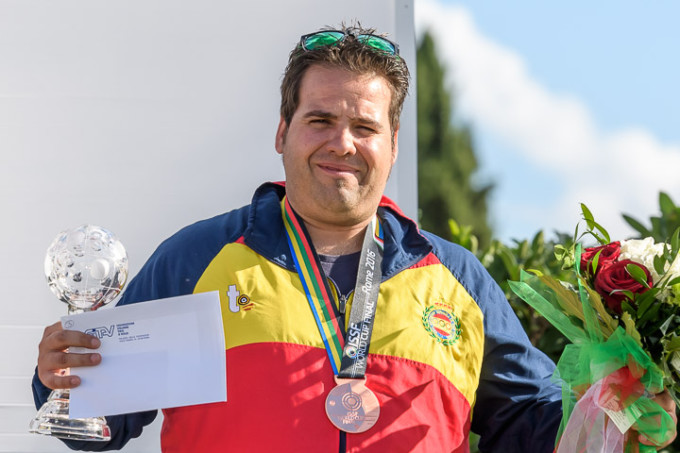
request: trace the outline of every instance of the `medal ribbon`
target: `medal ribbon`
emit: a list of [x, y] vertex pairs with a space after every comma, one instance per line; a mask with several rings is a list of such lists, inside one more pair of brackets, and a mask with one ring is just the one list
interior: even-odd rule
[[286, 230], [288, 243], [308, 301], [316, 322], [332, 366], [334, 374], [343, 377], [363, 377], [366, 369], [366, 361], [377, 301], [379, 286], [382, 276], [381, 267], [383, 247], [383, 231], [376, 215], [367, 229], [364, 238], [354, 296], [353, 308], [350, 315], [348, 345], [343, 338], [343, 329], [334, 315], [335, 311], [334, 301], [318, 257], [303, 223], [291, 207], [286, 196], [281, 203], [283, 221]]
[[383, 238], [381, 226], [376, 214], [373, 221], [368, 227], [364, 238], [356, 281], [352, 306], [349, 318], [346, 341], [344, 348], [340, 370], [337, 376], [341, 378], [363, 378], [365, 375], [370, 342], [372, 333], [379, 291], [379, 287], [382, 277]]

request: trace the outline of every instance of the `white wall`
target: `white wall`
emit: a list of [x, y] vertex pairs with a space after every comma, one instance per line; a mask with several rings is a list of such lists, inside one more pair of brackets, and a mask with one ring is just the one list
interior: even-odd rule
[[[45, 452], [68, 451], [57, 440], [27, 434], [28, 423], [35, 413], [29, 387], [42, 329], [65, 313], [67, 308], [50, 294], [41, 269], [45, 250], [58, 231], [84, 223], [96, 223], [114, 231], [127, 247], [134, 274], [160, 241], [184, 225], [248, 203], [252, 190], [265, 180], [280, 180], [284, 176], [272, 143], [278, 118], [279, 84], [287, 56], [301, 34], [354, 19], [388, 33], [401, 45], [402, 54], [415, 74], [415, 40], [413, 28], [413, 0], [350, 0], [320, 3], [309, 0], [226, 2], [219, 0], [131, 0], [103, 1], [81, 0], [0, 0], [0, 295], [0, 343], [4, 346], [0, 364], [0, 452]], [[407, 99], [402, 120], [399, 161], [387, 191], [412, 218], [416, 215], [415, 95]], [[132, 442], [125, 451], [159, 451], [158, 422], [142, 438]]]

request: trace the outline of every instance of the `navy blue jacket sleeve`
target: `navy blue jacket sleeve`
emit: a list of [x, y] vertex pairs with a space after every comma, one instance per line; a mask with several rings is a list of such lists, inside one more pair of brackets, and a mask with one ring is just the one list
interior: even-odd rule
[[472, 430], [481, 435], [479, 447], [482, 452], [507, 451], [546, 453], [554, 451], [557, 432], [562, 417], [561, 388], [550, 380], [554, 370], [554, 363], [539, 350], [532, 346], [500, 288], [494, 283], [490, 283], [485, 294], [481, 295], [486, 301], [484, 313], [485, 341], [483, 364], [472, 421]]
[[561, 388], [551, 380], [555, 366], [549, 358], [531, 344], [519, 321], [501, 289], [475, 257], [465, 249], [428, 233], [423, 234], [433, 243], [435, 253], [476, 301], [484, 316], [484, 352], [479, 385], [477, 390], [471, 425], [472, 431], [480, 435], [479, 449], [483, 452], [527, 453], [549, 453], [554, 451], [555, 441], [562, 415], [561, 400]]

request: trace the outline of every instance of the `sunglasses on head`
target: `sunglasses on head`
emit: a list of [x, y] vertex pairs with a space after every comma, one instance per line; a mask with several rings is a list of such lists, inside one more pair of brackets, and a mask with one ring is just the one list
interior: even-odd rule
[[303, 49], [309, 51], [323, 47], [335, 45], [344, 40], [347, 36], [351, 36], [364, 45], [391, 55], [399, 56], [399, 49], [398, 45], [383, 37], [371, 34], [360, 34], [356, 35], [350, 32], [337, 30], [326, 30], [304, 35], [300, 38], [300, 44]]

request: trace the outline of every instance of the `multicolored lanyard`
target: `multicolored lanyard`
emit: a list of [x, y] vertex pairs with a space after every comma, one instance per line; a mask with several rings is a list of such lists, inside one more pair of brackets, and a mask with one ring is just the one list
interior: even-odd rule
[[363, 242], [352, 308], [348, 325], [347, 344], [343, 338], [343, 330], [334, 314], [334, 300], [315, 250], [302, 221], [292, 208], [285, 196], [281, 203], [283, 219], [291, 252], [307, 298], [322, 338], [335, 375], [347, 378], [360, 378], [365, 375], [366, 363], [377, 303], [380, 282], [382, 278], [381, 266], [383, 251], [383, 230], [376, 214], [367, 229]]

